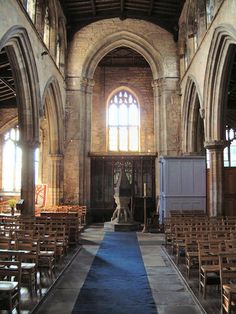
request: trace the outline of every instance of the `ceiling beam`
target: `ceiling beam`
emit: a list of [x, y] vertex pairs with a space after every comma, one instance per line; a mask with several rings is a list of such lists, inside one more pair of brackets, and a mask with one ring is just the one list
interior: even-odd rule
[[4, 109], [11, 108], [16, 108], [17, 106], [16, 99], [14, 96], [13, 98], [2, 100], [0, 98], [0, 109], [6, 108]]
[[95, 0], [91, 0], [91, 4], [92, 8], [93, 16], [96, 16], [96, 11]]
[[149, 9], [148, 15], [151, 16], [152, 14], [153, 7], [154, 1], [155, 0], [150, 0]]
[[124, 11], [125, 7], [125, 0], [120, 0], [120, 18], [122, 21], [125, 17]]
[[0, 77], [0, 81], [7, 87], [15, 94], [15, 90], [4, 78]]

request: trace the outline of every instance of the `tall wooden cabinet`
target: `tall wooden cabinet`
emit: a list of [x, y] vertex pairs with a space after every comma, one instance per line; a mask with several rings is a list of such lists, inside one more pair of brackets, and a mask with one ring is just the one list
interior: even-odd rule
[[160, 162], [160, 222], [162, 223], [164, 218], [169, 216], [170, 210], [206, 210], [206, 162], [205, 157], [197, 156], [169, 157], [161, 156], [159, 160]]

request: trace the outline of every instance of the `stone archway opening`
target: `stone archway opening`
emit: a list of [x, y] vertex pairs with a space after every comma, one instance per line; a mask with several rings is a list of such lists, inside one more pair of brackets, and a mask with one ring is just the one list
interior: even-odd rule
[[[153, 80], [153, 75], [149, 64], [141, 54], [125, 45], [114, 49], [107, 53], [100, 61], [95, 70], [93, 78], [94, 81], [91, 114], [96, 119], [96, 123], [91, 124], [91, 201], [91, 209], [94, 217], [99, 220], [109, 220], [114, 210], [114, 190], [116, 183], [117, 170], [121, 164], [123, 164], [130, 181], [132, 188], [132, 210], [136, 219], [142, 222], [143, 189], [144, 183], [146, 184], [148, 208], [148, 213], [155, 210], [156, 206], [155, 187], [155, 170], [154, 162], [156, 155], [154, 118], [154, 100], [152, 84]], [[137, 110], [137, 122], [129, 113], [133, 105]], [[111, 107], [113, 103], [112, 117], [108, 118], [111, 113]], [[132, 141], [134, 142], [138, 141], [137, 145], [132, 146]], [[101, 190], [101, 195], [96, 192]], [[99, 170], [103, 168], [103, 173]]]
[[40, 96], [38, 82], [38, 78], [34, 56], [28, 35], [25, 29], [16, 27], [12, 27], [2, 38], [0, 42], [0, 61], [5, 71], [0, 71], [1, 84], [9, 89], [2, 94], [0, 101], [0, 110], [5, 111], [1, 118], [0, 122], [10, 127], [18, 124], [19, 130], [19, 145], [22, 151], [21, 185], [17, 196], [25, 201], [22, 210], [22, 214], [31, 216], [34, 215], [35, 199], [35, 182], [34, 177], [35, 173], [34, 164], [34, 152], [37, 147], [39, 138], [39, 130], [38, 126], [39, 120]]

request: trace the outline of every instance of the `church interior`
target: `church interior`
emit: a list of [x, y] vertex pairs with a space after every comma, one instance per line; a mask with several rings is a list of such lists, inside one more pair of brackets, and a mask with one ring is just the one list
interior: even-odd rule
[[[0, 313], [47, 313], [146, 314], [233, 313], [236, 309], [236, 61], [236, 0], [0, 0], [0, 277]], [[136, 281], [143, 293], [133, 295]], [[118, 268], [124, 271], [122, 278], [113, 276]], [[111, 274], [107, 272], [112, 264], [114, 268]], [[125, 254], [127, 269], [123, 270]], [[136, 269], [136, 276], [128, 272]], [[138, 284], [143, 275], [146, 279]]]

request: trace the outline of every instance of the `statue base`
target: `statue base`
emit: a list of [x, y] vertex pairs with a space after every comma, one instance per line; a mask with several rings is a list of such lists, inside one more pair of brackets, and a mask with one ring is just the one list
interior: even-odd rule
[[109, 222], [105, 222], [104, 225], [104, 231], [123, 232], [134, 231], [138, 231], [139, 229], [140, 224], [139, 223], [134, 221], [132, 222], [126, 222], [128, 223], [122, 222], [119, 223], [115, 221], [111, 221]]

